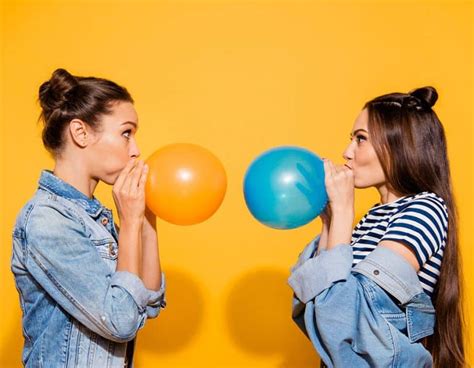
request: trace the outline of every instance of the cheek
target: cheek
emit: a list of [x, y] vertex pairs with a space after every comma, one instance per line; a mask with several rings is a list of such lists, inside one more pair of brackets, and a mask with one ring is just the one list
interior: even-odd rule
[[385, 178], [382, 167], [374, 150], [364, 150], [360, 149], [357, 153], [354, 158], [354, 178], [356, 187], [362, 188], [374, 185], [379, 184], [385, 181]]
[[97, 158], [107, 165], [111, 171], [121, 170], [125, 166], [128, 161], [128, 153], [127, 144], [118, 139], [108, 139], [102, 141], [100, 145], [100, 151]]

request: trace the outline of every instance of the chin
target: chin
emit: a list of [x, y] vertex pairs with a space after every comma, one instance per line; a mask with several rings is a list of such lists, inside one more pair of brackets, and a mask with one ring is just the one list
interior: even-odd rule
[[116, 173], [114, 174], [105, 175], [99, 179], [101, 180], [101, 181], [109, 185], [114, 185], [120, 174], [121, 173]]
[[373, 183], [361, 182], [358, 180], [354, 180], [354, 187], [357, 189], [365, 189], [374, 186], [374, 184]]

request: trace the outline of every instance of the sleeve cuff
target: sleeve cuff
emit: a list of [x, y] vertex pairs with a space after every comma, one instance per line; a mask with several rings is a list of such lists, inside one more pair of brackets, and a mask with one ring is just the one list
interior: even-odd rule
[[166, 305], [165, 295], [166, 283], [165, 274], [161, 272], [161, 285], [159, 290], [158, 291], [149, 289], [147, 289], [149, 293], [149, 300], [148, 298], [147, 306], [164, 308]]
[[111, 286], [117, 286], [127, 291], [134, 300], [141, 310], [145, 309], [149, 299], [149, 292], [144, 285], [141, 279], [136, 275], [130, 272], [124, 271], [118, 271], [113, 274], [111, 281]]
[[290, 286], [299, 300], [305, 303], [313, 299], [324, 290], [328, 288], [335, 282], [347, 279], [351, 271], [353, 258], [351, 245], [345, 244], [340, 244], [329, 250], [323, 250], [315, 257], [309, 259], [305, 262], [290, 275], [288, 282]]
[[297, 263], [293, 266], [291, 267], [290, 272], [293, 272], [292, 273], [297, 269], [307, 260], [313, 257], [317, 250], [319, 245], [320, 235], [319, 235], [311, 241], [304, 249], [300, 254], [298, 258]]

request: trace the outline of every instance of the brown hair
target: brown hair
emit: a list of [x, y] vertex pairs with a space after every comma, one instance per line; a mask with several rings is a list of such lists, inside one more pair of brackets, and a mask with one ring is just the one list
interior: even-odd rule
[[72, 75], [64, 69], [56, 69], [50, 79], [42, 84], [39, 89], [39, 100], [42, 110], [40, 117], [44, 124], [42, 135], [43, 143], [46, 149], [54, 155], [58, 154], [62, 149], [64, 142], [63, 134], [67, 124], [74, 119], [80, 119], [93, 128], [97, 130], [100, 116], [111, 112], [111, 107], [114, 102], [121, 101], [133, 103], [133, 99], [126, 89], [109, 80], [92, 77], [81, 77]]
[[452, 190], [446, 140], [443, 127], [432, 107], [436, 102], [438, 95], [434, 87], [423, 87], [408, 93], [391, 93], [376, 98], [366, 103], [369, 118], [368, 125], [373, 145], [381, 164], [390, 189], [400, 195], [416, 194], [425, 191], [433, 192], [444, 200], [448, 209], [448, 231], [439, 278], [432, 297], [436, 312], [435, 334], [428, 338], [425, 345], [432, 354], [435, 367], [464, 367], [465, 359], [462, 330], [464, 323], [461, 298], [462, 288], [457, 229], [457, 212]]

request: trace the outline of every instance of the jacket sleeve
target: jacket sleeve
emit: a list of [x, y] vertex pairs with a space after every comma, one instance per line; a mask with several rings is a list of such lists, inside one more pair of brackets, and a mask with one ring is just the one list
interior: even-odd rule
[[[302, 264], [315, 255], [318, 249], [319, 245], [320, 235], [318, 235], [307, 244], [307, 245], [299, 255], [297, 262], [291, 269], [292, 273], [298, 269]], [[295, 322], [302, 331], [307, 335], [304, 319], [305, 304], [298, 299], [295, 294], [293, 294], [292, 309], [292, 317]]]
[[[369, 278], [382, 295], [391, 294], [402, 304], [408, 303], [423, 294], [416, 272], [404, 258], [390, 249], [381, 247], [374, 250], [352, 270], [353, 259], [351, 245], [341, 244], [329, 250], [321, 252], [315, 257], [309, 259], [293, 271], [288, 281], [295, 293], [293, 317], [299, 326], [303, 325], [305, 334], [309, 337], [324, 362], [330, 366], [366, 366], [366, 362], [356, 352], [367, 352], [366, 359], [389, 346], [387, 338], [390, 334], [389, 327], [375, 310], [371, 306], [361, 283], [363, 278]], [[431, 318], [423, 330], [414, 334], [414, 341], [431, 333], [433, 322]], [[396, 306], [387, 295], [387, 305]], [[393, 354], [387, 353], [387, 359]], [[352, 365], [346, 365], [350, 359]]]
[[[165, 275], [162, 271], [161, 276], [161, 283], [160, 288], [158, 291], [147, 289], [149, 293], [149, 298], [147, 302], [146, 309], [147, 318], [151, 319], [155, 318], [160, 314], [161, 310], [166, 307], [166, 295], [165, 297], [166, 283]], [[114, 223], [114, 230], [116, 234], [117, 238], [118, 238], [120, 232], [120, 228], [118, 224]]]
[[348, 245], [340, 244], [328, 251], [324, 250], [320, 251], [318, 255], [303, 261], [300, 265], [293, 269], [288, 281], [293, 290], [295, 295], [303, 304], [315, 298], [320, 293], [335, 283], [347, 279], [351, 271], [353, 257], [352, 256], [352, 248]]
[[112, 272], [102, 260], [85, 231], [85, 227], [73, 216], [46, 205], [38, 205], [32, 210], [26, 225], [26, 239], [25, 260], [26, 268], [38, 283], [64, 310], [91, 330], [105, 338], [118, 342], [128, 341], [134, 338], [138, 329], [142, 327], [147, 317], [147, 305], [155, 303], [162, 297], [164, 289], [153, 295], [146, 288], [140, 278], [133, 273], [121, 271]]
[[149, 298], [147, 302], [146, 310], [147, 316], [150, 319], [156, 318], [164, 307], [166, 306], [166, 300], [165, 296], [166, 282], [165, 275], [163, 272], [161, 275], [161, 283], [160, 290], [156, 291], [148, 289], [149, 294]]

